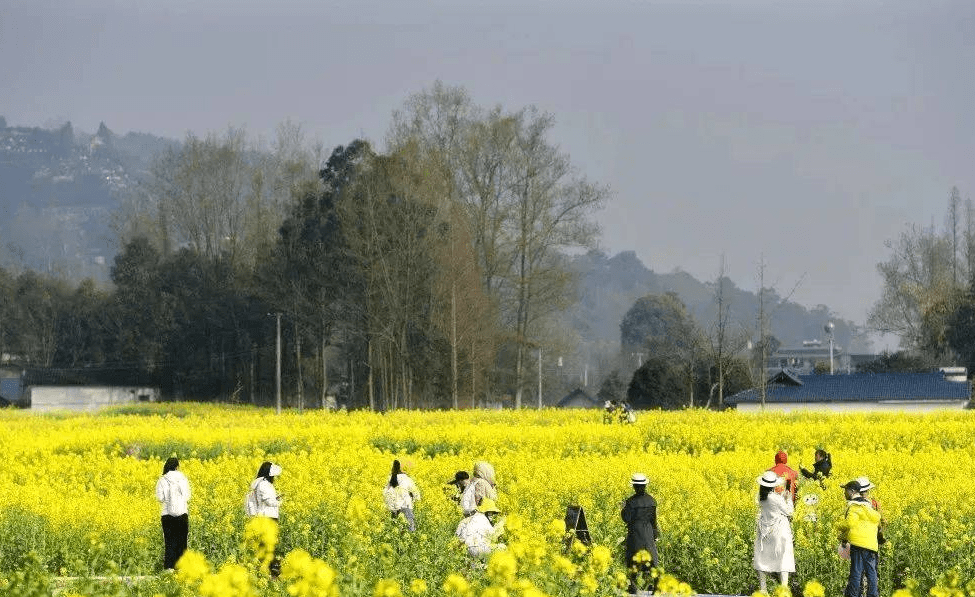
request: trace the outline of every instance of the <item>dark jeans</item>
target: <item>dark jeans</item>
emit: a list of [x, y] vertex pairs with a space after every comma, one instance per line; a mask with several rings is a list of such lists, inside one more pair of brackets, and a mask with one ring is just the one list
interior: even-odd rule
[[161, 520], [165, 546], [164, 557], [164, 569], [173, 569], [176, 563], [183, 554], [187, 548], [188, 526], [188, 515], [184, 514], [180, 516], [162, 515]]
[[844, 593], [845, 597], [860, 597], [863, 577], [866, 576], [867, 586], [867, 597], [878, 597], [877, 552], [856, 546], [850, 546], [850, 571], [847, 585]]

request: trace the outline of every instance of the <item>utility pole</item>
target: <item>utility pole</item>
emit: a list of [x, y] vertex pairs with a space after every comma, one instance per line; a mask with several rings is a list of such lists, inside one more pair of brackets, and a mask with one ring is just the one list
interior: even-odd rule
[[276, 316], [276, 414], [280, 415], [282, 402], [281, 397], [281, 366], [282, 358], [281, 335], [281, 313], [277, 311]]
[[543, 407], [542, 396], [542, 351], [540, 347], [538, 350], [538, 407], [540, 411]]

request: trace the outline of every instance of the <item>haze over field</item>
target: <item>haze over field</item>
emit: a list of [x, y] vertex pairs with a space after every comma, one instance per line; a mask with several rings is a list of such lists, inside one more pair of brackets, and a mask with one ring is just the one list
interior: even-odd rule
[[516, 109], [531, 103], [557, 117], [553, 138], [588, 178], [611, 186], [616, 195], [600, 216], [603, 248], [610, 253], [632, 248], [647, 266], [659, 272], [681, 267], [702, 280], [714, 279], [724, 252], [732, 279], [741, 287], [754, 289], [760, 255], [767, 261], [766, 280], [786, 291], [805, 275], [793, 298], [806, 305], [826, 304], [843, 316], [862, 323], [882, 287], [874, 266], [888, 255], [884, 244], [910, 223], [941, 225], [950, 188], [957, 185], [965, 198], [975, 194], [975, 78], [975, 5], [967, 0], [786, 3], [761, 0], [733, 2], [514, 2], [470, 3], [288, 0], [272, 3], [228, 0], [114, 3], [103, 0], [11, 0], [0, 12], [0, 112], [11, 126], [53, 125], [70, 119], [76, 130], [94, 131], [103, 120], [116, 132], [143, 131], [175, 138], [240, 125], [269, 139], [277, 122], [291, 117], [329, 148], [361, 135], [381, 144], [393, 109], [437, 79], [467, 88], [477, 103]]

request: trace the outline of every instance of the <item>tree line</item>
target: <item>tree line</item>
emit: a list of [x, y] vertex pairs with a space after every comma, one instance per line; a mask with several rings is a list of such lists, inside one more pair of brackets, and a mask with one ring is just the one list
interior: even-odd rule
[[552, 318], [571, 299], [574, 281], [563, 252], [594, 247], [599, 232], [591, 216], [610, 198], [609, 189], [582, 177], [550, 139], [554, 118], [531, 107], [515, 111], [477, 106], [463, 89], [437, 84], [409, 98], [393, 117], [384, 151], [359, 138], [334, 149], [325, 160], [321, 148], [307, 144], [298, 126], [282, 124], [270, 152], [253, 151], [241, 130], [187, 139], [157, 156], [143, 182], [123, 196], [113, 224], [121, 248], [111, 268], [112, 289], [101, 289], [88, 280], [75, 288], [28, 271], [0, 273], [4, 306], [0, 316], [0, 350], [28, 366], [57, 371], [66, 380], [154, 383], [168, 396], [267, 403], [274, 392], [279, 336], [286, 402], [299, 407], [321, 404], [330, 394], [351, 407], [461, 407], [500, 401], [504, 396], [519, 407], [532, 386], [531, 354], [558, 341]]
[[883, 281], [882, 295], [869, 312], [868, 325], [878, 331], [899, 336], [901, 352], [895, 358], [887, 357], [893, 368], [928, 368], [935, 366], [956, 364], [975, 369], [975, 206], [970, 198], [963, 200], [957, 186], [949, 191], [943, 226], [910, 225], [896, 238], [888, 241], [889, 257], [877, 266]]

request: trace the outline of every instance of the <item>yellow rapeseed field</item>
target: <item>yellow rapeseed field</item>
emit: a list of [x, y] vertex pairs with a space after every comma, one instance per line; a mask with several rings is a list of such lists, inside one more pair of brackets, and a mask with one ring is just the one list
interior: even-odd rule
[[[633, 471], [646, 472], [658, 504], [663, 593], [752, 594], [758, 583], [750, 564], [756, 511], [756, 477], [772, 465], [775, 451], [787, 450], [791, 466], [811, 468], [814, 448], [823, 446], [833, 455], [833, 477], [824, 484], [804, 482], [793, 524], [797, 565], [795, 593], [815, 597], [843, 595], [848, 564], [836, 556], [836, 524], [846, 508], [840, 485], [853, 477], [868, 475], [882, 504], [888, 540], [880, 554], [881, 595], [975, 596], [975, 490], [975, 419], [971, 413], [856, 415], [755, 415], [698, 411], [641, 413], [636, 425], [603, 424], [599, 411], [520, 411], [293, 413], [241, 407], [166, 404], [85, 415], [0, 411], [0, 594], [35, 596], [58, 585], [50, 577], [86, 577], [64, 593], [91, 595], [445, 595], [492, 597], [554, 595], [618, 595], [623, 577], [621, 503], [632, 491], [627, 481]], [[453, 537], [460, 514], [446, 492], [455, 470], [470, 470], [475, 459], [495, 465], [508, 549], [483, 562], [472, 561]], [[177, 455], [192, 487], [189, 551], [175, 575], [161, 574], [162, 540], [154, 488], [166, 457]], [[257, 518], [248, 528], [242, 500], [263, 459], [280, 464], [284, 472], [275, 485], [284, 496], [276, 552], [283, 560], [281, 579], [270, 580], [250, 545], [270, 531]], [[417, 531], [410, 533], [384, 509], [382, 494], [394, 457], [410, 464], [408, 472], [424, 494], [416, 509]], [[583, 506], [595, 545], [563, 550], [562, 520], [568, 504]], [[105, 586], [89, 578], [104, 575], [151, 576], [141, 583]], [[815, 494], [818, 505], [808, 508], [801, 498]]]

